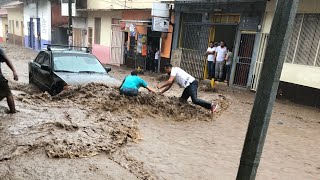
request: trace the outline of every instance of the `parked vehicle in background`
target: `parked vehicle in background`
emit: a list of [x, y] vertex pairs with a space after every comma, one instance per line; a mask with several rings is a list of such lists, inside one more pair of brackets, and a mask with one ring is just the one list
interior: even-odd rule
[[[106, 84], [112, 86], [118, 86], [121, 84], [120, 81], [114, 78], [108, 74], [111, 70], [111, 68], [105, 68], [95, 56], [89, 53], [89, 48], [85, 47], [68, 46], [56, 45], [47, 45], [47, 50], [41, 51], [33, 61], [29, 62], [29, 83], [34, 84], [42, 90], [47, 91], [52, 95], [58, 94], [64, 89], [69, 86], [75, 86], [84, 85], [90, 83], [101, 83]], [[76, 48], [80, 48], [80, 50], [75, 50]]]

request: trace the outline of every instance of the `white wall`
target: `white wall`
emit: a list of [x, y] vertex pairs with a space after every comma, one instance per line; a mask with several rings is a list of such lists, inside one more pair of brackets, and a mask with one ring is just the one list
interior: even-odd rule
[[87, 27], [87, 19], [85, 18], [79, 18], [81, 17], [78, 18], [77, 17], [73, 18], [73, 21], [72, 21], [74, 29], [75, 28], [81, 28], [86, 29]]
[[[24, 36], [28, 36], [28, 23], [30, 20], [30, 18], [36, 18], [36, 4], [27, 4], [29, 5], [24, 5], [24, 28], [25, 26], [24, 31]], [[37, 29], [36, 22], [35, 24], [35, 29]], [[36, 34], [35, 35], [36, 37]]]
[[[38, 14], [37, 12], [36, 4], [34, 3], [27, 5], [24, 6], [24, 35], [27, 36], [28, 36], [28, 23], [30, 20], [30, 18], [37, 18], [37, 13], [40, 20], [41, 34], [41, 38], [42, 40], [51, 41], [51, 3], [48, 1], [39, 1], [38, 8]], [[35, 19], [34, 21], [34, 25], [35, 37], [37, 37], [36, 31], [37, 29], [37, 24]]]
[[316, 67], [303, 65], [299, 65], [295, 64], [285, 63], [283, 68], [280, 80], [283, 81], [291, 83], [305, 86], [315, 88], [320, 89], [320, 67]]
[[40, 19], [41, 25], [41, 35], [42, 39], [49, 41], [51, 41], [51, 5], [50, 1], [39, 1], [38, 15]]
[[100, 41], [100, 45], [103, 45], [109, 47], [111, 46], [111, 36], [112, 30], [111, 32], [112, 22], [112, 18], [116, 18], [121, 19], [121, 11], [112, 11], [108, 12], [89, 12], [88, 15], [88, 27], [92, 27], [93, 29], [93, 43], [94, 41], [94, 33], [95, 31], [94, 26], [94, 22], [95, 18], [101, 18], [101, 26]]
[[[299, 65], [299, 64], [284, 63], [284, 65], [281, 76], [280, 80], [283, 81], [291, 83], [320, 89], [320, 67], [312, 66]], [[298, 13], [311, 13], [320, 14], [320, 0], [300, 0], [299, 3], [298, 9]], [[267, 2], [266, 12], [265, 15], [262, 30], [263, 33], [270, 33], [270, 31], [275, 11], [276, 1], [277, 0], [272, 0], [269, 2]]]
[[[68, 7], [68, 3], [62, 3], [62, 0], [61, 1], [61, 12], [62, 10], [61, 15], [64, 16], [69, 16], [68, 11], [69, 13]], [[72, 16], [76, 16], [76, 10], [75, 3], [72, 3]]]

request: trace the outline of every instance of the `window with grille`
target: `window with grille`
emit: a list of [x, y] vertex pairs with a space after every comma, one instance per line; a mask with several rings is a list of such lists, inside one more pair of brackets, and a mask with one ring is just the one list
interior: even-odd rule
[[287, 51], [286, 58], [286, 62], [289, 63], [304, 65], [312, 66], [316, 66], [320, 67], [320, 14], [298, 14], [296, 17], [293, 31]]

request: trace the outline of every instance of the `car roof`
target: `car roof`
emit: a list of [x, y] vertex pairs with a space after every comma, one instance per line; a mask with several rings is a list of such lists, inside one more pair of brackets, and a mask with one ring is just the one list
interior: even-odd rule
[[55, 54], [85, 54], [92, 55], [89, 53], [87, 53], [83, 51], [75, 50], [60, 49], [56, 49], [51, 51], [47, 50], [42, 50], [45, 52]]

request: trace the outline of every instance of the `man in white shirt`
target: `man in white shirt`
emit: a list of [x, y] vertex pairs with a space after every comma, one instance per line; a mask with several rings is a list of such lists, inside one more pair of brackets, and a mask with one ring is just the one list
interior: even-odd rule
[[189, 97], [191, 97], [193, 103], [202, 107], [209, 109], [213, 112], [217, 111], [218, 105], [213, 104], [197, 98], [198, 81], [193, 77], [189, 74], [180, 68], [178, 67], [174, 67], [173, 68], [171, 64], [166, 64], [164, 67], [167, 74], [171, 75], [168, 81], [161, 85], [159, 83], [157, 86], [158, 89], [163, 89], [159, 92], [162, 94], [171, 88], [175, 80], [180, 86], [181, 87], [185, 88], [184, 89], [183, 93], [180, 99], [186, 102]]
[[158, 48], [156, 48], [156, 50], [154, 60], [154, 72], [158, 72], [158, 66], [159, 60], [160, 52]]
[[216, 49], [217, 54], [216, 58], [215, 71], [215, 78], [219, 80], [220, 82], [223, 76], [223, 71], [225, 63], [227, 52], [228, 52], [224, 41], [221, 41], [220, 46], [219, 45]]
[[214, 69], [213, 69], [216, 53], [216, 47], [214, 46], [214, 42], [211, 41], [206, 53], [207, 57], [207, 67], [209, 79], [213, 79], [212, 78], [214, 75]]

